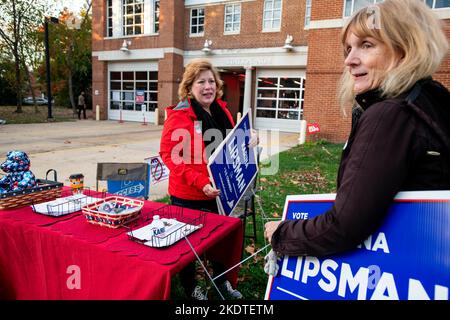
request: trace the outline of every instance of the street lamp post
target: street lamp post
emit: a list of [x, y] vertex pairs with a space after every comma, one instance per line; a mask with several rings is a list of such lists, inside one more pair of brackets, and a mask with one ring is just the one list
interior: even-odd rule
[[45, 17], [44, 24], [44, 33], [45, 37], [44, 38], [45, 47], [46, 63], [46, 72], [47, 88], [48, 110], [48, 120], [53, 120], [52, 111], [52, 101], [51, 86], [50, 65], [49, 41], [49, 36], [48, 25], [49, 21], [52, 23], [59, 23], [59, 22], [58, 18], [52, 17]]

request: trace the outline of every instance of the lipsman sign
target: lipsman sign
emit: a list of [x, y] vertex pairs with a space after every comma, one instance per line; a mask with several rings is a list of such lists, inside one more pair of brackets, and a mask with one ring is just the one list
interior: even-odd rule
[[251, 131], [251, 119], [249, 111], [228, 135], [211, 156], [208, 165], [208, 170], [214, 187], [222, 191], [218, 199], [218, 205], [220, 213], [229, 215], [237, 205], [245, 192], [247, 188], [256, 176], [258, 169], [254, 148], [249, 148], [248, 144], [250, 139]]
[[[448, 300], [450, 284], [450, 191], [428, 191], [426, 192], [402, 192], [397, 195], [381, 227], [354, 250], [342, 254], [321, 258], [306, 256], [293, 257], [285, 256], [279, 262], [279, 271], [276, 277], [269, 277], [266, 293], [266, 299], [279, 300], [301, 299], [340, 300], [382, 300], [386, 299], [399, 300]], [[323, 213], [333, 205], [335, 194], [321, 195], [287, 196], [282, 219], [307, 219]]]

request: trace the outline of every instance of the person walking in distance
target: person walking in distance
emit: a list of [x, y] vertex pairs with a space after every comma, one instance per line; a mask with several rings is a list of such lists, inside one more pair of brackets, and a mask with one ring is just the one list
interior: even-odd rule
[[81, 111], [83, 111], [83, 118], [86, 119], [86, 106], [84, 92], [83, 90], [78, 97], [78, 119], [81, 119]]

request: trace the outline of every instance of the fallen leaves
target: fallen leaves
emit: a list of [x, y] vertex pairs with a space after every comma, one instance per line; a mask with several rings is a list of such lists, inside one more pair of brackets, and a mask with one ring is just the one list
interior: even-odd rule
[[327, 188], [328, 183], [326, 179], [319, 170], [314, 170], [310, 171], [292, 171], [288, 173], [280, 175], [281, 180], [288, 181], [299, 188], [299, 193], [308, 191], [319, 192]]
[[273, 216], [271, 217], [278, 218], [281, 216], [276, 212], [275, 212], [271, 214]]
[[254, 244], [249, 244], [251, 245], [248, 245], [245, 249], [246, 252], [250, 254], [253, 254], [255, 252], [255, 248]]

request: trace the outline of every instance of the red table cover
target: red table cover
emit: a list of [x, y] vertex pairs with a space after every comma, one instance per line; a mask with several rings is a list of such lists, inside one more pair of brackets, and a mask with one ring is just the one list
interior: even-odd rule
[[[171, 278], [189, 263], [195, 260], [195, 256], [184, 239], [165, 249], [151, 248], [128, 240], [125, 234], [126, 228], [112, 229], [89, 224], [79, 212], [62, 218], [47, 217], [33, 212], [29, 206], [16, 210], [0, 211], [0, 299], [170, 299]], [[191, 234], [188, 238], [199, 255], [205, 253], [207, 257], [221, 262], [228, 268], [240, 262], [243, 233], [241, 219], [211, 214], [207, 214], [205, 226]], [[238, 267], [226, 275], [233, 284], [237, 282]], [[145, 201], [145, 209], [158, 208], [164, 204]]]

